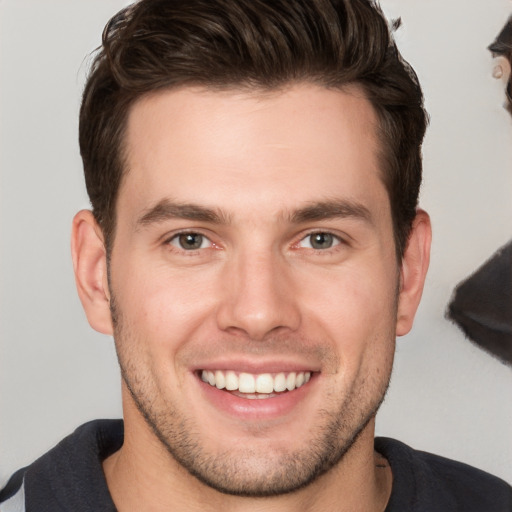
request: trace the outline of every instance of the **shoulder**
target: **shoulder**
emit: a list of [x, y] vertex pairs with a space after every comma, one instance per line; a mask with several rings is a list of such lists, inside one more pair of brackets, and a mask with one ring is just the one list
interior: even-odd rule
[[83, 425], [30, 465], [16, 472], [0, 492], [0, 503], [2, 511], [14, 510], [18, 511], [31, 510], [51, 510], [52, 512], [74, 510], [86, 511], [93, 510], [114, 510], [102, 470], [102, 462], [106, 457], [120, 448], [123, 441], [123, 424], [121, 420], [96, 420]]
[[387, 512], [392, 512], [400, 510], [450, 512], [461, 511], [468, 512], [512, 512], [512, 487], [502, 480], [490, 474], [469, 465], [426, 452], [415, 450], [401, 442], [386, 438], [377, 438], [375, 444], [376, 450], [387, 458], [391, 466], [393, 475], [393, 489]]

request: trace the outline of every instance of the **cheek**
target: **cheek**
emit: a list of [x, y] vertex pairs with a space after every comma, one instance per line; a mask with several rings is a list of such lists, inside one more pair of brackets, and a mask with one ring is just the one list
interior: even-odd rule
[[372, 329], [379, 326], [383, 322], [389, 322], [390, 317], [395, 317], [396, 287], [396, 281], [386, 276], [390, 274], [383, 269], [360, 268], [355, 265], [332, 271], [314, 274], [310, 273], [305, 274], [301, 286], [296, 288], [303, 306], [313, 314], [323, 318], [329, 324], [344, 331], [351, 327], [365, 329]]
[[118, 284], [113, 283], [117, 303], [126, 323], [132, 326], [139, 333], [138, 337], [151, 342], [154, 349], [171, 345], [175, 346], [186, 341], [202, 325], [214, 306], [214, 282], [212, 277], [200, 272], [195, 272], [170, 270], [166, 265], [152, 265], [150, 269], [145, 271], [143, 265], [135, 265], [124, 271], [131, 277]]
[[324, 337], [332, 344], [338, 354], [341, 366], [351, 374], [363, 366], [381, 364], [387, 366], [394, 350], [396, 315], [396, 281], [382, 278], [387, 275], [382, 269], [371, 272], [367, 269], [346, 268], [342, 271], [329, 273], [328, 279], [315, 279], [302, 289], [306, 292], [299, 295], [299, 300], [302, 304], [302, 311], [304, 323], [309, 335], [315, 338]]

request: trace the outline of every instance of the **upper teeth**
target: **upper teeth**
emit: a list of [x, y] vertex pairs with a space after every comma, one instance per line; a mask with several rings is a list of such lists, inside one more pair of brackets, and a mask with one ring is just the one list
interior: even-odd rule
[[240, 373], [238, 374], [233, 371], [215, 371], [203, 370], [201, 374], [201, 379], [209, 384], [218, 388], [233, 391], [237, 390], [242, 393], [260, 393], [269, 394], [275, 392], [282, 392], [286, 390], [290, 391], [300, 387], [311, 379], [311, 372], [293, 372], [286, 374], [284, 372], [273, 375], [269, 373], [259, 374], [255, 375], [247, 373]]

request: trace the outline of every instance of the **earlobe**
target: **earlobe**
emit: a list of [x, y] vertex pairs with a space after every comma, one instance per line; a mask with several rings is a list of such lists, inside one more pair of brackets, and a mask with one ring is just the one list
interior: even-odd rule
[[411, 233], [402, 260], [401, 271], [400, 275], [401, 279], [398, 304], [396, 334], [400, 336], [407, 334], [412, 327], [413, 322], [421, 297], [430, 259], [431, 233], [431, 225], [429, 216], [425, 211], [418, 209], [417, 214], [413, 222]]
[[90, 210], [82, 210], [76, 214], [73, 220], [71, 245], [73, 264], [77, 289], [80, 299], [90, 325], [96, 330], [105, 334], [111, 335], [113, 331], [110, 310], [110, 295], [108, 287], [107, 270], [107, 259], [102, 232]]

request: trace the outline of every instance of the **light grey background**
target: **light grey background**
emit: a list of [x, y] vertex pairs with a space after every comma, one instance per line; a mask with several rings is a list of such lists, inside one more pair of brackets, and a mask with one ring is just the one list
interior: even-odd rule
[[[127, 2], [119, 0], [0, 0], [0, 415], [0, 485], [13, 470], [32, 461], [80, 423], [98, 417], [117, 417], [121, 415], [118, 371], [112, 340], [90, 330], [75, 292], [69, 250], [69, 234], [73, 213], [88, 205], [84, 189], [77, 143], [77, 114], [87, 63], [86, 55], [99, 44], [101, 31], [108, 18]], [[425, 178], [421, 203], [431, 214], [434, 228], [432, 262], [424, 298], [413, 333], [400, 339], [390, 393], [378, 417], [378, 434], [398, 438], [414, 446], [473, 464], [512, 482], [512, 370], [467, 342], [457, 328], [444, 319], [444, 311], [455, 285], [478, 267], [512, 236], [512, 120], [502, 107], [504, 100], [503, 84], [492, 78], [493, 62], [487, 48], [512, 12], [511, 0], [381, 0], [389, 16], [401, 16], [404, 24], [396, 36], [403, 54], [413, 64], [422, 81], [432, 119], [425, 146]]]

